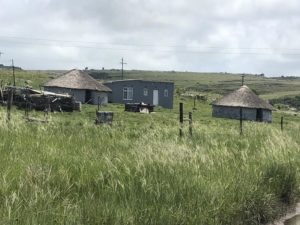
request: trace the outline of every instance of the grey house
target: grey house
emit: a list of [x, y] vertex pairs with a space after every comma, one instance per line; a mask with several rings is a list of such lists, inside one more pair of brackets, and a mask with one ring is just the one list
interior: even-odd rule
[[101, 104], [104, 104], [108, 102], [108, 95], [111, 91], [111, 89], [102, 84], [90, 76], [86, 73], [82, 71], [74, 69], [70, 71], [55, 79], [51, 80], [43, 85], [45, 91], [53, 92], [60, 94], [69, 94], [74, 96], [75, 101], [78, 101], [82, 103], [98, 104], [98, 98]]
[[213, 102], [212, 109], [213, 107], [212, 116], [215, 117], [220, 117], [234, 119], [240, 119], [240, 110], [242, 107], [242, 120], [248, 120], [264, 122], [272, 122], [272, 106], [268, 103], [257, 96], [251, 89], [244, 85], [239, 89], [231, 93], [230, 93], [214, 103]]
[[114, 81], [111, 81], [103, 83], [113, 91], [108, 95], [108, 101], [114, 103], [137, 103], [141, 102], [157, 106], [161, 106], [165, 108], [173, 108], [173, 101], [174, 83], [170, 82], [149, 81], [141, 80], [118, 80]]

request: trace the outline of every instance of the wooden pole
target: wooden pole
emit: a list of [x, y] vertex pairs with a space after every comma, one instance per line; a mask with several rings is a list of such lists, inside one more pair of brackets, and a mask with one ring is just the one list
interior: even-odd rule
[[25, 107], [25, 118], [28, 118], [28, 101], [26, 98]]
[[50, 103], [50, 99], [51, 98], [47, 97], [47, 104], [45, 108], [45, 113], [44, 117], [46, 122], [48, 122], [48, 118], [49, 112], [51, 109]]
[[180, 125], [179, 132], [179, 136], [182, 137], [183, 135], [183, 103], [180, 103], [179, 106], [179, 114], [180, 112], [179, 119]]
[[193, 129], [192, 124], [192, 112], [189, 112], [189, 133], [191, 137], [193, 136], [192, 127]]
[[2, 84], [3, 80], [1, 80], [0, 87], [0, 98], [2, 103], [4, 100], [3, 92], [2, 87], [3, 87]]
[[243, 111], [241, 106], [240, 109], [240, 135], [243, 135]]
[[26, 101], [25, 102], [25, 116], [28, 120], [29, 115], [28, 112], [29, 112], [29, 108], [28, 95], [28, 90], [26, 87], [26, 93], [25, 97]]
[[10, 121], [11, 119], [11, 108], [13, 100], [13, 90], [10, 88], [8, 91], [7, 107], [7, 121]]
[[98, 111], [100, 111], [100, 96], [98, 96]]
[[284, 118], [285, 117], [281, 116], [281, 130], [282, 132], [284, 127], [283, 126]]
[[194, 96], [194, 105], [193, 110], [196, 110], [196, 100], [197, 96]]
[[13, 85], [16, 86], [15, 72], [14, 61], [12, 58], [12, 64], [13, 78]]

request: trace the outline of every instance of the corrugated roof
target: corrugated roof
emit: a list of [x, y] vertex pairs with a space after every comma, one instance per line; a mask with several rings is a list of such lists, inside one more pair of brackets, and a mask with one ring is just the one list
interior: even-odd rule
[[239, 107], [252, 108], [258, 108], [272, 110], [272, 105], [260, 98], [248, 87], [245, 85], [243, 86], [237, 90], [226, 95], [222, 98], [214, 103], [213, 104], [213, 105], [222, 106]]
[[150, 80], [134, 79], [127, 79], [123, 80], [113, 80], [104, 82], [104, 84], [108, 83], [109, 85], [109, 83], [124, 82], [133, 81], [148, 82], [152, 82], [163, 83], [174, 84], [173, 82], [165, 81], [156, 81]]
[[110, 88], [102, 84], [96, 80], [86, 73], [80, 70], [72, 69], [74, 70], [69, 71], [61, 76], [55, 79], [51, 80], [44, 84], [44, 87], [56, 87], [73, 89], [77, 89], [94, 90], [105, 92], [111, 92]]

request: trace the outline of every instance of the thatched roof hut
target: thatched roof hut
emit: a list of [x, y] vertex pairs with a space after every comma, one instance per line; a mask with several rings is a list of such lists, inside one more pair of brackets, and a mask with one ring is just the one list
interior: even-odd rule
[[86, 73], [80, 70], [73, 69], [55, 79], [51, 80], [44, 84], [44, 90], [53, 92], [58, 93], [67, 93], [74, 96], [75, 100], [84, 103], [88, 103], [97, 104], [100, 97], [102, 103], [107, 103], [107, 93], [111, 92], [110, 88], [102, 84], [96, 80]]
[[213, 103], [213, 113], [212, 113], [214, 117], [220, 117], [236, 119], [240, 119], [240, 108], [244, 109], [243, 110], [243, 120], [249, 120], [262, 121], [271, 122], [272, 118], [272, 107], [269, 103], [262, 99], [257, 96], [250, 88], [245, 85], [239, 88], [239, 89], [228, 94], [223, 97], [219, 100]]
[[73, 69], [55, 79], [51, 80], [44, 84], [44, 87], [55, 87], [64, 88], [75, 89], [88, 90], [92, 90], [104, 92], [111, 92], [111, 89], [97, 81], [85, 72], [81, 71], [82, 70]]

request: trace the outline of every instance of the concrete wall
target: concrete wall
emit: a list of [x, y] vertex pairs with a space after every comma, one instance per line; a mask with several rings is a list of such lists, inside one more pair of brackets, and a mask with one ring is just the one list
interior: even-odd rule
[[[235, 107], [217, 106], [213, 105], [213, 107], [212, 116], [215, 117], [227, 118], [234, 119], [240, 119], [240, 109], [239, 107]], [[247, 108], [243, 108], [242, 115], [243, 120], [249, 120], [256, 121], [257, 111], [257, 109]], [[269, 110], [263, 110], [263, 122], [271, 122], [272, 120], [272, 112]]]
[[85, 90], [73, 89], [64, 88], [54, 87], [44, 87], [44, 90], [47, 91], [56, 93], [61, 94], [68, 94], [74, 96], [75, 101], [80, 101], [81, 103], [85, 103], [85, 98], [86, 94]]
[[272, 111], [270, 110], [263, 110], [263, 121], [268, 122], [272, 122]]
[[108, 102], [108, 96], [107, 92], [92, 91], [92, 104], [97, 105], [98, 103], [98, 97], [100, 97], [100, 103], [103, 104], [107, 104]]
[[[106, 82], [105, 85], [112, 89], [112, 93], [108, 93], [108, 101], [114, 103], [134, 103], [143, 102], [147, 104], [153, 104], [153, 90], [158, 90], [159, 100], [158, 105], [167, 108], [173, 108], [173, 100], [174, 88], [174, 84], [170, 82], [156, 82], [150, 81], [130, 80], [125, 80], [123, 81]], [[133, 100], [123, 100], [123, 87], [133, 87]], [[148, 94], [146, 97], [144, 94], [144, 88], [148, 88]], [[166, 88], [168, 91], [168, 95], [166, 98], [164, 95], [164, 91]]]
[[[44, 87], [44, 90], [47, 91], [62, 94], [68, 94], [74, 96], [75, 101], [80, 101], [81, 103], [85, 103], [86, 99], [86, 90], [76, 89], [72, 89], [53, 87]], [[99, 95], [102, 101], [101, 105], [102, 104], [104, 104], [108, 102], [108, 96], [106, 92], [104, 92], [92, 91], [91, 94], [92, 100], [91, 104], [98, 104], [98, 97]]]

